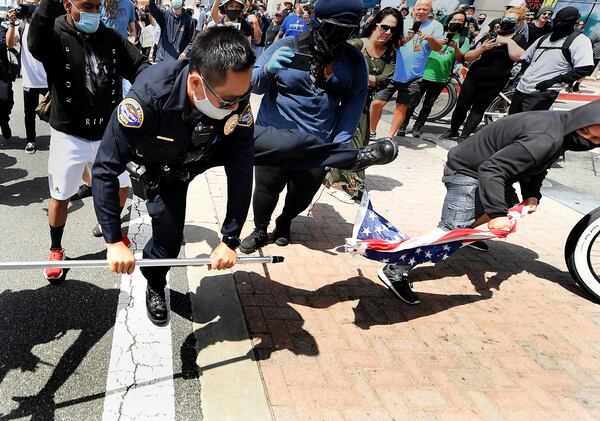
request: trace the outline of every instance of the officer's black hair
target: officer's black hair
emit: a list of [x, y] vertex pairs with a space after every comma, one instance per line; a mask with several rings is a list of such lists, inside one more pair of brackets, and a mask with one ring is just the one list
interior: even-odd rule
[[216, 26], [208, 29], [197, 34], [192, 46], [190, 54], [190, 70], [201, 73], [211, 85], [220, 86], [224, 84], [226, 79], [228, 70], [232, 70], [237, 72], [249, 69], [254, 65], [256, 58], [252, 50], [247, 38], [242, 32], [235, 28], [230, 26]]

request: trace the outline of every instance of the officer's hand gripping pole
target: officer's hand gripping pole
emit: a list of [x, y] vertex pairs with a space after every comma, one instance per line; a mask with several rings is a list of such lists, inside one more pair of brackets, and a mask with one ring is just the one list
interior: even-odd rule
[[[106, 260], [64, 260], [60, 261], [40, 261], [0, 262], [0, 270], [19, 270], [34, 269], [57, 268], [69, 269], [78, 268], [108, 268], [110, 263]], [[137, 267], [161, 267], [200, 266], [212, 264], [210, 257], [198, 257], [199, 258], [176, 259], [178, 258], [168, 259], [138, 259], [135, 263]], [[236, 264], [252, 264], [275, 263], [280, 263], [284, 261], [284, 256], [259, 256], [251, 257], [238, 257]]]

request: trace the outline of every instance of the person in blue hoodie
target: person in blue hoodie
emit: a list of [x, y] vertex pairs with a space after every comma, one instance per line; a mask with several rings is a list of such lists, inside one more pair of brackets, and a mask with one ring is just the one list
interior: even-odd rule
[[[264, 52], [253, 69], [253, 93], [264, 95], [257, 117], [257, 124], [282, 129], [300, 130], [335, 143], [349, 143], [352, 138], [368, 93], [368, 72], [362, 53], [346, 42], [358, 28], [362, 12], [362, 0], [316, 0], [314, 11], [317, 24], [313, 31], [301, 33], [297, 36], [280, 39]], [[240, 245], [240, 252], [251, 253], [268, 243], [267, 229], [281, 192], [287, 186], [287, 192], [284, 209], [277, 219], [273, 239], [277, 245], [283, 246], [289, 244], [291, 221], [308, 206], [322, 183], [326, 173], [326, 169], [296, 170], [267, 166], [257, 166], [255, 170], [256, 185], [253, 196], [253, 205], [255, 229]], [[311, 57], [309, 70], [299, 70], [291, 63], [297, 52]], [[389, 139], [381, 145], [396, 150], [396, 145]]]

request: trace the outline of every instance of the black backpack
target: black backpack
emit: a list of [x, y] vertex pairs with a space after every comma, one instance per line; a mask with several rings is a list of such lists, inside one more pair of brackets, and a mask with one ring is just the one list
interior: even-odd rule
[[[562, 45], [563, 46], [552, 46], [554, 47], [546, 46], [541, 46], [542, 43], [551, 36], [551, 33], [543, 35], [537, 40], [535, 49], [548, 50], [554, 50], [558, 49], [562, 50], [563, 55], [565, 59], [573, 69], [573, 64], [570, 49], [569, 51], [570, 46], [577, 37], [582, 34], [582, 32], [576, 31], [566, 37]], [[542, 52], [535, 61], [544, 53]]]

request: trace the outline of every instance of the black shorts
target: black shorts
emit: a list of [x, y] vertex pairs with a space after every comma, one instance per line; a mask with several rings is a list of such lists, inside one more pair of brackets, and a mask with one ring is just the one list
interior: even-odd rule
[[391, 81], [387, 87], [375, 93], [373, 100], [388, 102], [392, 99], [393, 96], [397, 91], [396, 104], [405, 104], [410, 105], [419, 94], [419, 86], [422, 78], [418, 78], [409, 82], [403, 83], [401, 82]]

